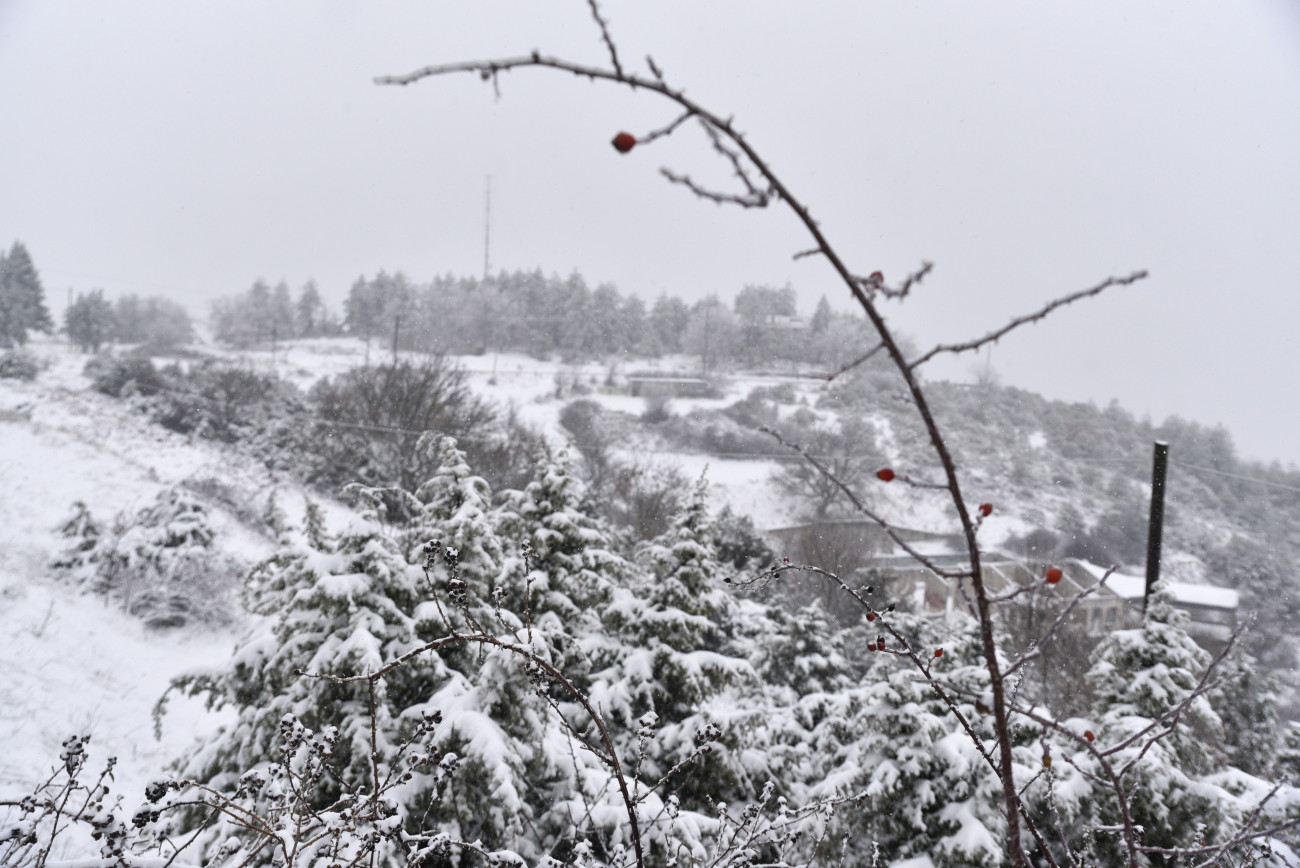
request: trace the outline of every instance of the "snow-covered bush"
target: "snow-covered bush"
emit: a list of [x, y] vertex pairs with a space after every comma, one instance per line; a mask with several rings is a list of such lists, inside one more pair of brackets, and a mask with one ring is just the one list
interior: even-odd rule
[[16, 379], [29, 381], [34, 380], [41, 370], [41, 364], [34, 355], [23, 350], [8, 350], [0, 353], [0, 379]]
[[215, 534], [205, 504], [193, 493], [179, 486], [161, 490], [154, 503], [134, 513], [120, 513], [108, 527], [94, 518], [84, 503], [74, 503], [74, 514], [61, 530], [69, 544], [53, 566], [87, 591], [101, 596], [154, 627], [176, 627], [191, 623], [225, 623], [233, 614], [234, 593], [243, 565], [215, 549]]

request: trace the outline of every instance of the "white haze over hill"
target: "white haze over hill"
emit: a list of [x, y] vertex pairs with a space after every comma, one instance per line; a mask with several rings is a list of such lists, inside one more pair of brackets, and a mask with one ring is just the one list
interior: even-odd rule
[[[630, 66], [651, 52], [673, 82], [736, 122], [808, 204], [857, 270], [897, 276], [931, 259], [935, 275], [894, 317], [924, 345], [984, 332], [1054, 296], [1145, 267], [1150, 280], [1068, 311], [997, 346], [991, 360], [1006, 382], [1065, 399], [1119, 400], [1134, 411], [1228, 425], [1246, 456], [1300, 462], [1297, 338], [1300, 208], [1300, 12], [1287, 0], [1205, 3], [926, 6], [609, 0], [602, 6]], [[58, 311], [67, 289], [174, 293], [197, 310], [261, 277], [298, 284], [313, 276], [336, 302], [358, 275], [400, 269], [417, 279], [483, 270], [484, 178], [493, 176], [492, 267], [582, 273], [639, 295], [730, 296], [747, 283], [794, 284], [806, 312], [824, 292], [839, 306], [848, 302], [823, 262], [789, 258], [807, 245], [786, 215], [741, 213], [693, 201], [657, 174], [663, 164], [722, 185], [728, 177], [696, 130], [621, 157], [608, 146], [614, 132], [652, 130], [673, 116], [655, 101], [545, 73], [508, 75], [499, 98], [470, 77], [402, 89], [374, 87], [372, 77], [441, 61], [542, 51], [598, 64], [606, 58], [583, 1], [347, 4], [305, 2], [190, 4], [135, 0], [92, 9], [62, 0], [12, 0], [0, 5], [0, 97], [7, 131], [0, 154], [7, 171], [0, 243], [27, 242]], [[934, 376], [968, 377], [972, 358], [934, 366]]]

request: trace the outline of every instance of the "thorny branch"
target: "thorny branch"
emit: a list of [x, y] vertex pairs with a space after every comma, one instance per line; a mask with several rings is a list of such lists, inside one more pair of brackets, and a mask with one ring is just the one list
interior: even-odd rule
[[881, 350], [885, 348], [885, 344], [882, 342], [873, 346], [870, 350], [851, 361], [842, 365], [835, 371], [825, 375], [825, 379], [829, 382], [846, 373], [867, 362]]
[[989, 343], [995, 342], [1016, 328], [1041, 320], [1056, 309], [1099, 294], [1112, 286], [1129, 285], [1147, 277], [1149, 273], [1143, 270], [1134, 272], [1124, 277], [1110, 277], [1095, 286], [1055, 299], [1037, 311], [1014, 319], [1001, 328], [973, 340], [957, 344], [938, 345], [908, 364], [908, 369], [915, 369], [938, 354], [945, 353], [958, 353], [976, 350]]

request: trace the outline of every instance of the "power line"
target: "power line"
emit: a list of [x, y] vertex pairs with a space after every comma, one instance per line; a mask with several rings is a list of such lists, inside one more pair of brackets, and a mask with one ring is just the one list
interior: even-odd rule
[[1211, 468], [1180, 462], [1173, 462], [1176, 466], [1249, 482], [1264, 486], [1296, 492], [1300, 492], [1300, 487], [1263, 480], [1256, 478], [1227, 472]]

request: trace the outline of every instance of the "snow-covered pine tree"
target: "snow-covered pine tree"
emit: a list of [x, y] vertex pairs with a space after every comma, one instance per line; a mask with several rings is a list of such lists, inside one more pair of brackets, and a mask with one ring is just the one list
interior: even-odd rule
[[7, 255], [0, 255], [0, 348], [26, 344], [29, 331], [51, 332], [53, 324], [44, 299], [44, 290], [31, 256], [22, 242], [14, 241]]
[[[439, 832], [490, 851], [509, 849], [534, 862], [553, 854], [618, 860], [631, 844], [626, 811], [604, 763], [583, 744], [590, 722], [573, 713], [577, 708], [527, 656], [558, 662], [557, 647], [580, 647], [555, 609], [540, 615], [544, 622], [529, 644], [525, 619], [504, 607], [506, 596], [522, 597], [523, 571], [504, 552], [501, 523], [521, 524], [519, 516], [492, 507], [486, 482], [472, 473], [453, 440], [443, 438], [423, 445], [438, 452], [440, 468], [415, 496], [395, 490], [357, 492], [407, 520], [405, 527], [384, 528], [375, 509], [334, 540], [324, 530], [317, 514], [249, 578], [249, 604], [261, 620], [241, 641], [229, 669], [181, 678], [178, 687], [237, 709], [238, 721], [184, 759], [182, 774], [230, 792], [246, 771], [271, 768], [283, 737], [283, 721], [331, 736], [337, 779], [316, 793], [317, 808], [391, 770], [404, 737], [429, 719], [442, 721], [427, 741], [434, 764], [392, 792], [407, 828]], [[341, 681], [311, 675], [362, 676], [434, 640], [444, 644], [416, 655], [375, 681], [373, 699], [366, 681]], [[560, 576], [558, 519], [543, 514], [536, 537], [558, 547], [544, 558]], [[438, 770], [456, 766], [450, 785], [440, 787]], [[230, 827], [206, 838], [209, 857]], [[464, 865], [480, 860], [471, 847], [458, 857]], [[559, 577], [557, 587], [582, 570]], [[599, 621], [578, 623], [598, 631]], [[563, 727], [559, 713], [574, 725]]]
[[[307, 534], [290, 533], [275, 556], [255, 567], [248, 579], [245, 601], [256, 620], [238, 643], [230, 665], [222, 671], [192, 673], [177, 680], [173, 686], [191, 695], [205, 695], [210, 707], [232, 706], [239, 717], [205, 744], [197, 746], [177, 764], [181, 775], [221, 791], [233, 791], [246, 771], [270, 768], [278, 759], [282, 723], [289, 716], [315, 733], [338, 732], [333, 761], [339, 777], [326, 781], [313, 807], [323, 807], [342, 796], [344, 780], [353, 785], [371, 780], [371, 725], [373, 719], [378, 750], [377, 769], [385, 775], [399, 739], [402, 713], [426, 697], [431, 685], [448, 676], [437, 655], [423, 655], [376, 684], [373, 710], [367, 684], [340, 682], [301, 674], [349, 676], [368, 673], [421, 644], [411, 612], [423, 596], [421, 574], [374, 521], [357, 520], [336, 539], [314, 525]], [[203, 844], [205, 856], [237, 829], [220, 827]]]
[[1224, 739], [1222, 744], [1225, 759], [1231, 765], [1250, 774], [1263, 777], [1269, 775], [1281, 742], [1278, 706], [1281, 686], [1278, 678], [1260, 663], [1258, 659], [1243, 649], [1233, 649], [1237, 652], [1220, 664], [1216, 674], [1223, 680], [1210, 694], [1210, 701], [1223, 726]]
[[[1195, 694], [1211, 658], [1185, 631], [1189, 616], [1174, 607], [1168, 591], [1160, 584], [1151, 594], [1141, 628], [1115, 631], [1096, 647], [1088, 679], [1095, 698], [1096, 742], [1104, 746], [1132, 742], [1108, 759], [1116, 771], [1132, 766], [1123, 780], [1130, 799], [1133, 822], [1143, 828], [1140, 843], [1147, 846], [1174, 847], [1193, 845], [1198, 835], [1212, 841], [1235, 821], [1230, 807], [1197, 779], [1213, 768], [1212, 746], [1223, 742], [1222, 724], [1205, 693]], [[1099, 781], [1091, 797], [1091, 821], [1114, 829], [1123, 820], [1116, 794]], [[1122, 859], [1124, 839], [1116, 833], [1096, 836], [1096, 847], [1103, 858]], [[1080, 753], [1076, 761], [1088, 772], [1100, 772], [1091, 756]], [[1167, 727], [1169, 733], [1158, 739], [1154, 738]]]
[[[853, 632], [852, 652], [867, 664], [857, 666], [858, 686], [815, 692], [801, 697], [787, 715], [771, 717], [773, 748], [769, 752], [784, 778], [800, 780], [796, 799], [858, 796], [839, 810], [826, 846], [833, 852], [841, 841], [848, 864], [884, 863], [927, 857], [936, 865], [1005, 865], [999, 780], [946, 704], [877, 621]], [[897, 611], [884, 617], [923, 660], [928, 657], [935, 682], [944, 686], [987, 747], [992, 748], [992, 720], [979, 697], [988, 691], [988, 672], [982, 665], [977, 624], [965, 617], [952, 622]], [[869, 651], [883, 636], [886, 648]]]
[[755, 798], [766, 780], [753, 778], [741, 760], [742, 730], [762, 716], [761, 703], [735, 702], [736, 697], [759, 698], [763, 687], [748, 658], [750, 650], [737, 638], [736, 603], [723, 584], [729, 570], [718, 560], [712, 523], [708, 514], [707, 483], [701, 478], [664, 534], [637, 547], [636, 560], [643, 572], [636, 588], [618, 593], [607, 609], [606, 626], [630, 648], [623, 662], [620, 688], [633, 698], [633, 708], [653, 713], [658, 728], [644, 767], [648, 779], [655, 779], [703, 745], [715, 741], [677, 785], [682, 806], [707, 811], [707, 800], [745, 800]]
[[[461, 840], [481, 840], [491, 848], [507, 847], [537, 860], [557, 844], [554, 835], [572, 831], [569, 823], [548, 822], [545, 816], [573, 790], [574, 763], [569, 746], [556, 741], [556, 725], [546, 704], [538, 695], [539, 675], [521, 654], [491, 645], [468, 643], [439, 651], [450, 672], [424, 699], [425, 708], [440, 710], [446, 722], [439, 734], [439, 748], [463, 757], [448, 797], [432, 811]], [[416, 493], [425, 506], [410, 529], [402, 532], [410, 553], [422, 555], [431, 598], [423, 600], [414, 611], [420, 635], [428, 641], [451, 634], [481, 632], [498, 637], [502, 643], [547, 656], [543, 643], [528, 644], [526, 617], [508, 607], [511, 584], [522, 584], [501, 529], [507, 515], [491, 505], [492, 494], [486, 481], [473, 473], [454, 438], [425, 436], [419, 446], [438, 458], [438, 470]]]

